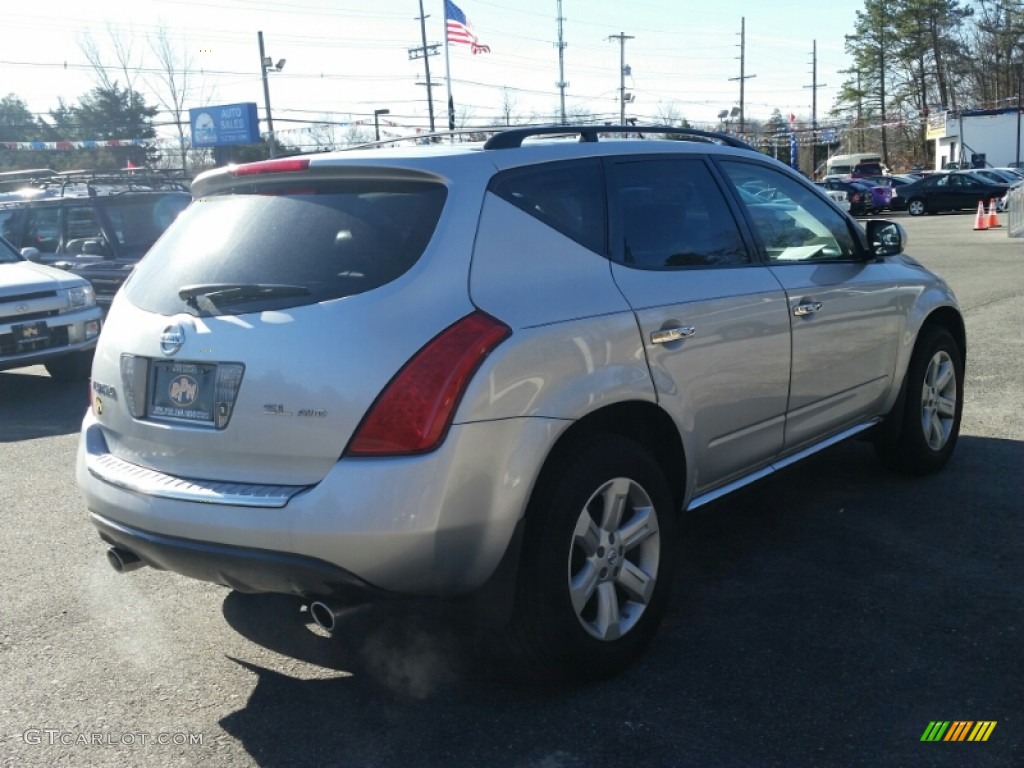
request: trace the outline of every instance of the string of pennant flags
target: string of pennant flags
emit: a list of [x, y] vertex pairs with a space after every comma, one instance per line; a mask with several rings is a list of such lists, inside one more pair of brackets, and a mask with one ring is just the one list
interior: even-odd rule
[[[892, 128], [919, 121], [898, 119], [859, 126], [819, 126], [816, 135], [809, 123], [795, 121], [771, 133], [764, 132], [753, 134], [748, 132], [740, 133], [727, 129], [723, 132], [757, 144], [765, 143], [783, 145], [789, 144], [792, 137], [797, 145], [806, 146], [813, 143], [830, 144], [842, 141], [846, 133], [853, 130], [877, 130], [883, 127]], [[141, 139], [127, 139], [35, 141], [0, 141], [0, 148], [13, 151], [66, 151], [126, 147], [175, 147], [179, 145], [178, 138]], [[416, 135], [430, 132], [425, 128], [406, 126], [390, 121], [381, 121], [380, 126], [381, 134], [388, 138], [416, 137]], [[276, 132], [276, 136], [310, 134], [317, 130], [317, 124], [307, 127], [281, 130]], [[362, 119], [331, 124], [337, 127], [360, 126], [372, 126], [374, 121]], [[492, 127], [484, 126], [480, 130], [488, 130]], [[716, 130], [716, 126], [709, 124], [711, 130]]]

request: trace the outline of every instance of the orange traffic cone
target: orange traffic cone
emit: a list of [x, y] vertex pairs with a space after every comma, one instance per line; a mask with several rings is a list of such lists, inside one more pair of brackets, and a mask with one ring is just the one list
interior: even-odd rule
[[997, 207], [997, 202], [995, 198], [991, 198], [990, 201], [989, 210], [987, 216], [987, 224], [988, 228], [997, 228], [1001, 227], [998, 216]]
[[988, 217], [985, 211], [983, 201], [979, 201], [978, 208], [974, 225], [974, 229], [975, 231], [988, 229]]

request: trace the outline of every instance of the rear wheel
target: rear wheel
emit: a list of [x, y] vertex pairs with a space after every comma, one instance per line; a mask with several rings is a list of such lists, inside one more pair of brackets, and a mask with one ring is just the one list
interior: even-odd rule
[[932, 326], [922, 331], [908, 369], [898, 405], [876, 438], [876, 446], [884, 461], [895, 468], [913, 474], [927, 474], [938, 471], [949, 461], [958, 437], [962, 413], [964, 365], [962, 352], [951, 334], [943, 328]]
[[51, 377], [58, 382], [73, 382], [87, 380], [90, 376], [93, 357], [93, 350], [83, 352], [74, 352], [46, 362], [45, 367]]
[[529, 511], [511, 634], [520, 651], [537, 671], [567, 677], [596, 679], [621, 671], [642, 652], [653, 636], [663, 614], [672, 581], [675, 512], [668, 486], [657, 462], [643, 446], [622, 437], [608, 436], [593, 440], [554, 470], [538, 488], [539, 496]]
[[913, 216], [920, 216], [928, 212], [924, 200], [917, 198], [909, 200], [907, 209], [909, 214]]

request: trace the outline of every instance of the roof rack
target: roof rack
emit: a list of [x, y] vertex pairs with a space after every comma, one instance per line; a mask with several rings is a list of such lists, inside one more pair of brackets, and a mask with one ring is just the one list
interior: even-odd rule
[[668, 126], [652, 125], [648, 126], [634, 125], [588, 125], [582, 126], [550, 125], [548, 126], [520, 127], [504, 130], [488, 139], [484, 145], [484, 149], [505, 149], [521, 147], [524, 139], [535, 136], [579, 136], [579, 142], [598, 142], [600, 134], [618, 133], [651, 134], [668, 134], [686, 139], [721, 144], [746, 150], [757, 151], [754, 147], [728, 134]]
[[162, 190], [189, 191], [190, 178], [182, 171], [142, 168], [104, 170], [100, 169], [65, 171], [54, 176], [35, 180], [36, 185], [44, 188], [59, 188], [58, 195], [63, 196], [73, 187], [83, 187], [88, 196], [97, 196], [102, 193], [107, 194], [118, 194], [126, 192], [153, 191]]
[[58, 175], [57, 171], [46, 168], [37, 168], [35, 169], [26, 169], [0, 172], [0, 190], [5, 190], [11, 188], [33, 187], [38, 185], [41, 180], [54, 177]]

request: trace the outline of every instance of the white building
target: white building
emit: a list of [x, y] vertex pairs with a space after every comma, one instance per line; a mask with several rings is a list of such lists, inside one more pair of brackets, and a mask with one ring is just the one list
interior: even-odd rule
[[967, 110], [959, 112], [943, 111], [929, 117], [926, 139], [935, 141], [935, 170], [941, 170], [947, 162], [963, 162], [994, 167], [1004, 167], [1019, 161], [1024, 162], [1024, 143], [1020, 131], [1020, 112], [1015, 107], [997, 110]]

